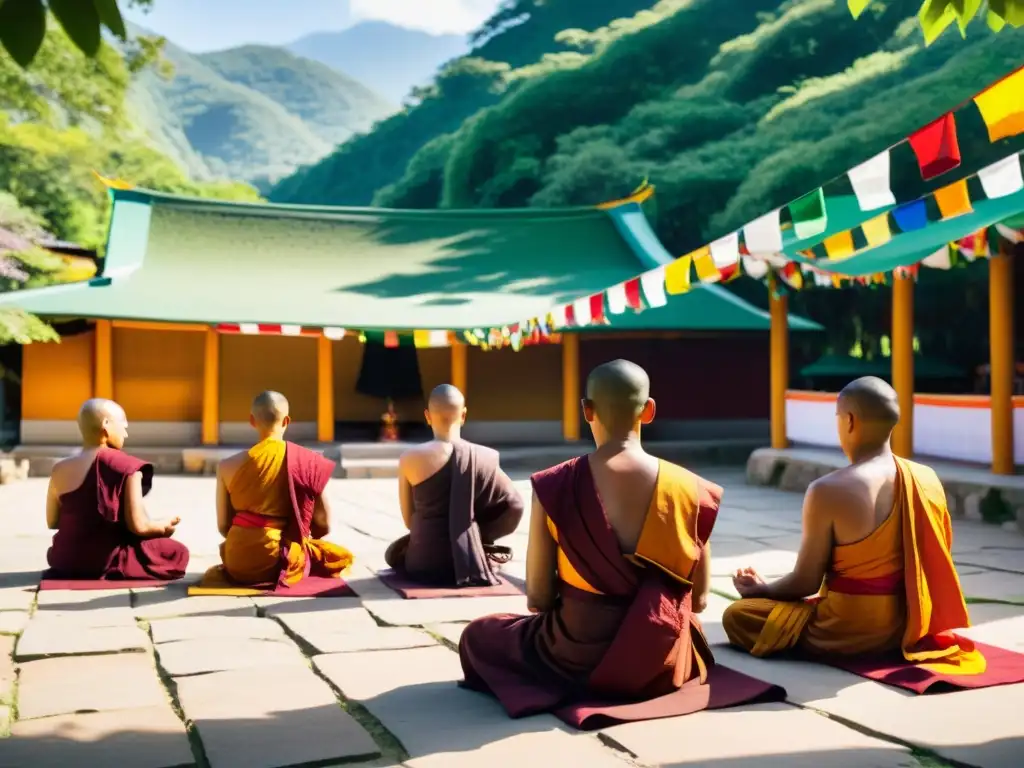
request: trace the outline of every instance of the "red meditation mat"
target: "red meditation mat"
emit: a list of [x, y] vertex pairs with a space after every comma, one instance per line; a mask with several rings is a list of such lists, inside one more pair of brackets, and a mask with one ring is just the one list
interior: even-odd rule
[[213, 586], [191, 585], [188, 590], [188, 596], [264, 596], [301, 598], [332, 597], [354, 597], [358, 595], [345, 580], [337, 577], [325, 577], [307, 576], [294, 586], [264, 589], [226, 584]]
[[814, 660], [875, 681], [908, 690], [918, 694], [947, 692], [965, 689], [976, 689], [1024, 682], [1024, 654], [986, 644], [975, 642], [973, 646], [985, 656], [987, 663], [986, 672], [980, 675], [948, 675], [936, 673], [921, 666], [909, 663], [900, 656], [893, 656], [842, 660]]
[[747, 704], [785, 701], [787, 694], [784, 688], [752, 677], [732, 669], [717, 665], [709, 671], [707, 682], [703, 685], [691, 682], [674, 692], [658, 698], [633, 703], [584, 701], [557, 709], [553, 713], [565, 723], [580, 730], [589, 731], [622, 723], [675, 717], [709, 709], [720, 709]]
[[181, 580], [114, 580], [92, 579], [64, 579], [48, 578], [44, 575], [39, 586], [39, 591], [62, 590], [72, 590], [76, 591], [93, 590], [112, 590], [150, 588], [157, 588], [178, 582]]
[[405, 575], [391, 569], [385, 569], [376, 573], [382, 583], [406, 599], [417, 599], [455, 597], [471, 598], [476, 597], [518, 596], [523, 594], [521, 589], [502, 576], [498, 576], [500, 583], [494, 586], [466, 587], [461, 588], [426, 585], [412, 581]]

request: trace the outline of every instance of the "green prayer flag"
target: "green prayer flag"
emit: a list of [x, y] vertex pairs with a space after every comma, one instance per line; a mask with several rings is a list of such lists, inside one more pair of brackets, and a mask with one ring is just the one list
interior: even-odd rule
[[823, 189], [819, 188], [814, 191], [796, 200], [788, 206], [791, 216], [795, 233], [798, 239], [807, 239], [824, 233], [827, 227], [827, 214]]

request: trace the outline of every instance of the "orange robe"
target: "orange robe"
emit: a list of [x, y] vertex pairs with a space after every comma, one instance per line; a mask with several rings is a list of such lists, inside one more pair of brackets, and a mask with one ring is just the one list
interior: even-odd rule
[[[353, 563], [353, 555], [341, 546], [308, 536], [313, 505], [325, 486], [330, 472], [303, 471], [303, 467], [315, 467], [325, 460], [307, 449], [284, 441], [270, 438], [259, 443], [248, 452], [248, 458], [232, 477], [228, 491], [235, 517], [221, 548], [222, 565], [209, 569], [201, 582], [201, 588], [215, 588], [228, 585], [252, 585], [254, 589], [293, 586], [307, 576], [339, 576]], [[308, 509], [296, 510], [291, 490], [297, 482]], [[285, 460], [290, 451], [300, 458], [292, 463]]]
[[970, 626], [966, 604], [952, 559], [952, 528], [943, 488], [933, 469], [896, 457], [898, 471], [893, 512], [872, 534], [857, 543], [834, 546], [832, 566], [818, 595], [801, 601], [783, 602], [759, 598], [736, 600], [726, 611], [722, 622], [730, 642], [760, 657], [792, 649], [824, 659], [901, 651], [904, 661], [918, 665], [938, 675], [982, 675], [986, 670], [986, 659], [971, 641], [955, 634], [955, 630]]

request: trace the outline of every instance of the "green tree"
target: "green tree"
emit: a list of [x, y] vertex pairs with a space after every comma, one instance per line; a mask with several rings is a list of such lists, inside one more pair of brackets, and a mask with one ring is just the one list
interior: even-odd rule
[[[1024, 25], [1024, 0], [944, 0], [924, 0], [918, 14], [919, 21], [927, 44], [931, 44], [946, 29], [955, 23], [959, 27], [961, 34], [965, 34], [968, 25], [985, 8], [985, 18], [990, 28], [997, 33], [1007, 24], [1016, 28]], [[879, 0], [847, 0], [849, 8], [855, 18], [859, 17], [866, 9]]]

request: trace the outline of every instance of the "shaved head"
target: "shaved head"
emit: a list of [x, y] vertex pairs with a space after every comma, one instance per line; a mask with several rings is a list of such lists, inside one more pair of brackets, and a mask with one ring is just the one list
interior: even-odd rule
[[900, 409], [897, 394], [893, 388], [882, 379], [868, 376], [857, 379], [846, 386], [839, 394], [837, 402], [837, 411], [840, 416], [852, 417], [860, 426], [863, 441], [871, 447], [880, 446], [888, 440], [892, 431], [900, 419]]
[[431, 412], [442, 413], [459, 413], [465, 406], [465, 400], [464, 396], [460, 390], [451, 384], [440, 384], [431, 391], [428, 401], [428, 408]]
[[126, 432], [127, 420], [126, 414], [121, 406], [112, 400], [100, 398], [93, 398], [84, 402], [80, 409], [77, 421], [84, 444], [92, 446], [100, 444], [105, 440], [116, 448], [120, 448]]
[[643, 368], [631, 362], [619, 359], [600, 365], [591, 371], [586, 384], [586, 399], [593, 408], [597, 418], [610, 433], [617, 435], [628, 433], [635, 425], [640, 418], [644, 408], [650, 398], [650, 380]]
[[251, 409], [251, 413], [256, 426], [267, 429], [280, 425], [289, 415], [289, 404], [284, 395], [278, 392], [268, 390], [261, 393], [254, 399]]

